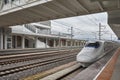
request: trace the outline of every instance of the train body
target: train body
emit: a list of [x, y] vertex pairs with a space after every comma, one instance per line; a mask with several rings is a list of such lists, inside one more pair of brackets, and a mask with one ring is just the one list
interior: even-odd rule
[[89, 41], [91, 42], [87, 42], [83, 49], [80, 51], [76, 57], [77, 62], [81, 63], [83, 67], [86, 67], [90, 64], [96, 61], [105, 55], [107, 51], [111, 50], [111, 48], [112, 50], [115, 45], [115, 43], [111, 41]]

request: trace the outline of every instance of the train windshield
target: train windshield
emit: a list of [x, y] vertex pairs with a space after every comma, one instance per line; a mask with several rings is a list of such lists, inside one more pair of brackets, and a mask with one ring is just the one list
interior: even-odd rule
[[97, 43], [90, 43], [85, 46], [87, 47], [91, 47], [98, 48], [100, 46], [99, 42], [95, 42]]

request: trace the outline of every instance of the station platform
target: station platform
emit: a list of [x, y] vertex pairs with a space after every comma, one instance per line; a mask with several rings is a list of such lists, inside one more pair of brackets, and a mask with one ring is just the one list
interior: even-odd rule
[[120, 80], [120, 54], [115, 65], [115, 68], [112, 75], [111, 80]]
[[120, 72], [120, 47], [114, 54], [111, 59], [110, 59], [108, 63], [104, 68], [96, 79], [97, 80], [120, 80], [120, 74], [119, 76]]

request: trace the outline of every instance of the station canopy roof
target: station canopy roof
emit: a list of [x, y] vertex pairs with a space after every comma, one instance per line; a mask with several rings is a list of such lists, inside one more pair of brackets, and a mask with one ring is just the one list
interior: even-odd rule
[[108, 12], [108, 24], [109, 24], [111, 28], [115, 33], [118, 37], [120, 40], [120, 10], [114, 10], [116, 11], [112, 11]]
[[[0, 27], [6, 27], [14, 25], [18, 25], [27, 23], [43, 21], [51, 20], [55, 19], [64, 18], [70, 17], [83, 15], [95, 13], [104, 12], [108, 12], [109, 16], [108, 14], [109, 19], [108, 21], [111, 27], [116, 26], [117, 23], [117, 28], [120, 22], [119, 17], [120, 17], [119, 13], [120, 7], [120, 0], [51, 0], [47, 2], [43, 3], [40, 3], [40, 0], [37, 1], [24, 5], [1, 12], [0, 13]], [[119, 33], [118, 35], [115, 29], [113, 29], [115, 33], [116, 33], [118, 37], [120, 37]]]

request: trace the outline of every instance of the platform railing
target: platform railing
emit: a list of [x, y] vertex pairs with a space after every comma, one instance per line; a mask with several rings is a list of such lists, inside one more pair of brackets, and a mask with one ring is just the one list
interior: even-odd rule
[[36, 33], [36, 27], [32, 25], [28, 24], [26, 24], [25, 27], [26, 28], [31, 31], [35, 33]]
[[0, 0], [0, 12], [6, 11], [10, 9], [18, 7], [22, 7], [22, 5], [25, 5], [33, 3], [39, 1], [41, 1], [41, 3], [44, 3], [52, 0]]
[[29, 24], [25, 24], [25, 28], [26, 28], [34, 33], [39, 34], [44, 34], [49, 35], [50, 34], [49, 30], [43, 29], [42, 31], [41, 29], [36, 27], [36, 26]]

